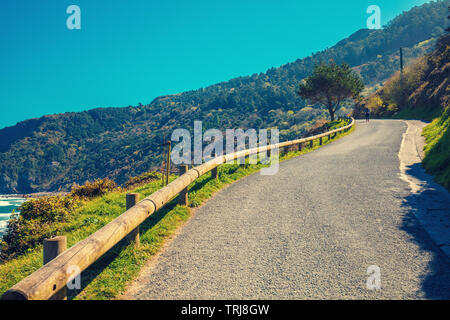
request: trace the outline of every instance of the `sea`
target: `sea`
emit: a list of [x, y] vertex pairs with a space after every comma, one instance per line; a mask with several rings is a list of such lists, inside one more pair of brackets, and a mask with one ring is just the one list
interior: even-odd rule
[[16, 214], [20, 213], [18, 209], [22, 203], [26, 201], [26, 199], [18, 197], [10, 196], [6, 196], [0, 195], [0, 241], [6, 231], [8, 221], [13, 213], [13, 212]]

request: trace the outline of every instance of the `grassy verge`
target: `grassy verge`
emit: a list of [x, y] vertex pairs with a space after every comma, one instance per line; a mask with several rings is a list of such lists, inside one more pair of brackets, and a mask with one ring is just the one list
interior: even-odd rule
[[[69, 291], [69, 299], [80, 299], [97, 300], [114, 299], [120, 296], [125, 290], [128, 283], [137, 277], [141, 269], [151, 257], [161, 250], [165, 241], [192, 216], [192, 208], [200, 206], [216, 192], [226, 186], [267, 166], [261, 164], [253, 165], [222, 165], [218, 170], [218, 179], [211, 179], [209, 174], [204, 175], [189, 186], [189, 198], [190, 208], [177, 205], [179, 199], [175, 199], [154, 214], [140, 226], [141, 245], [137, 248], [122, 241], [89, 268], [82, 273], [82, 289]], [[127, 192], [135, 192], [140, 194], [144, 198], [161, 188], [161, 182], [155, 181], [144, 186], [125, 192], [116, 191], [90, 201], [85, 201], [75, 212], [71, 221], [61, 227], [60, 235], [65, 235], [68, 239], [68, 247], [71, 247], [108, 223], [125, 211], [125, 197]], [[0, 265], [0, 295], [21, 280], [42, 266], [42, 246], [38, 246], [15, 259], [6, 262]], [[312, 151], [319, 148], [319, 142], [315, 141], [312, 148], [305, 148], [301, 151], [292, 151], [280, 155], [280, 161], [284, 161]], [[323, 146], [354, 131], [354, 127], [349, 131], [329, 140], [326, 136], [323, 140]], [[343, 124], [334, 123], [333, 128]], [[172, 175], [171, 180], [177, 178]]]
[[442, 114], [442, 109], [438, 108], [418, 107], [414, 107], [416, 108], [408, 108], [400, 110], [399, 112], [392, 116], [393, 119], [414, 120], [423, 120], [429, 122], [430, 122], [438, 117]]
[[439, 117], [433, 120], [431, 124], [424, 128], [423, 133], [426, 140], [425, 153], [425, 157], [423, 161], [424, 168], [431, 174], [435, 176], [435, 180], [450, 191], [450, 108], [447, 108]]

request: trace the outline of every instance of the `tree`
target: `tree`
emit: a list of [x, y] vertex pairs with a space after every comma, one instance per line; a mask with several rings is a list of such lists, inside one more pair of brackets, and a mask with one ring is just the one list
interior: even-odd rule
[[322, 105], [328, 108], [332, 122], [335, 118], [335, 112], [339, 109], [342, 102], [350, 98], [357, 99], [364, 88], [364, 84], [358, 75], [352, 70], [348, 64], [344, 63], [341, 65], [332, 62], [329, 64], [322, 63], [315, 65], [313, 74], [306, 78], [300, 85], [298, 93], [302, 98], [308, 100], [313, 103]]
[[[450, 32], [450, 27], [449, 27], [445, 30], [448, 32]], [[450, 7], [449, 5], [448, 10], [450, 13]], [[449, 19], [450, 19], [450, 16], [446, 17]]]

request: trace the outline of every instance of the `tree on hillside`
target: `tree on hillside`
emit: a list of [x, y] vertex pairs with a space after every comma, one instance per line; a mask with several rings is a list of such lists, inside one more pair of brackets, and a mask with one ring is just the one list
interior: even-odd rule
[[[450, 32], [450, 27], [449, 27], [445, 30], [448, 32]], [[450, 12], [450, 5], [448, 8], [449, 14]], [[446, 17], [449, 19], [450, 19], [450, 16]]]
[[306, 78], [300, 85], [298, 93], [301, 97], [315, 104], [319, 104], [324, 106], [328, 109], [332, 122], [335, 118], [335, 113], [340, 107], [342, 102], [350, 98], [357, 99], [364, 88], [364, 84], [358, 75], [351, 69], [349, 65], [345, 63], [341, 65], [332, 62], [329, 64], [322, 63], [315, 66], [314, 69], [313, 74]]

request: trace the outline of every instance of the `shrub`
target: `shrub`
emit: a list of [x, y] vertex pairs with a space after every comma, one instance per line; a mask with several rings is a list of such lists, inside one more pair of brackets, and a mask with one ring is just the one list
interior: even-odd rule
[[382, 100], [388, 104], [394, 104], [402, 108], [408, 104], [408, 98], [421, 84], [426, 70], [428, 67], [427, 58], [426, 56], [416, 60], [416, 61], [405, 68], [402, 75], [399, 71], [390, 79], [386, 82], [383, 89], [379, 93], [381, 96]]
[[77, 186], [73, 187], [70, 194], [72, 197], [85, 198], [93, 198], [101, 196], [107, 193], [112, 191], [117, 188], [117, 184], [113, 181], [107, 178], [105, 179], [98, 179], [93, 182], [87, 182], [82, 186]]
[[161, 174], [156, 172], [148, 172], [144, 173], [139, 176], [131, 178], [126, 182], [124, 186], [126, 189], [130, 189], [143, 185], [147, 184], [153, 181], [161, 179]]
[[388, 111], [392, 114], [394, 114], [399, 111], [397, 104], [393, 103], [391, 104], [389, 104], [388, 107]]
[[67, 221], [71, 213], [80, 204], [77, 200], [67, 196], [52, 196], [29, 200], [23, 204], [19, 209], [21, 213], [20, 215], [15, 215], [8, 221], [8, 225], [6, 233], [0, 243], [1, 247], [0, 260], [5, 260], [13, 258], [42, 243], [43, 240], [55, 236], [58, 230], [57, 223]]
[[20, 206], [21, 217], [27, 220], [32, 220], [36, 219], [40, 220], [44, 222], [61, 222], [66, 220], [71, 210], [73, 210], [77, 205], [77, 201], [70, 197], [52, 196], [50, 197], [45, 197], [37, 199], [32, 199], [27, 201]]
[[38, 220], [27, 220], [22, 217], [14, 217], [9, 220], [7, 231], [1, 242], [1, 246], [0, 261], [11, 259], [42, 243], [43, 239], [50, 238], [55, 235], [52, 233], [52, 229], [49, 223], [45, 223]]
[[386, 111], [386, 107], [383, 102], [383, 101], [380, 96], [375, 94], [368, 98], [367, 107], [370, 111], [373, 116], [378, 116], [382, 114]]

